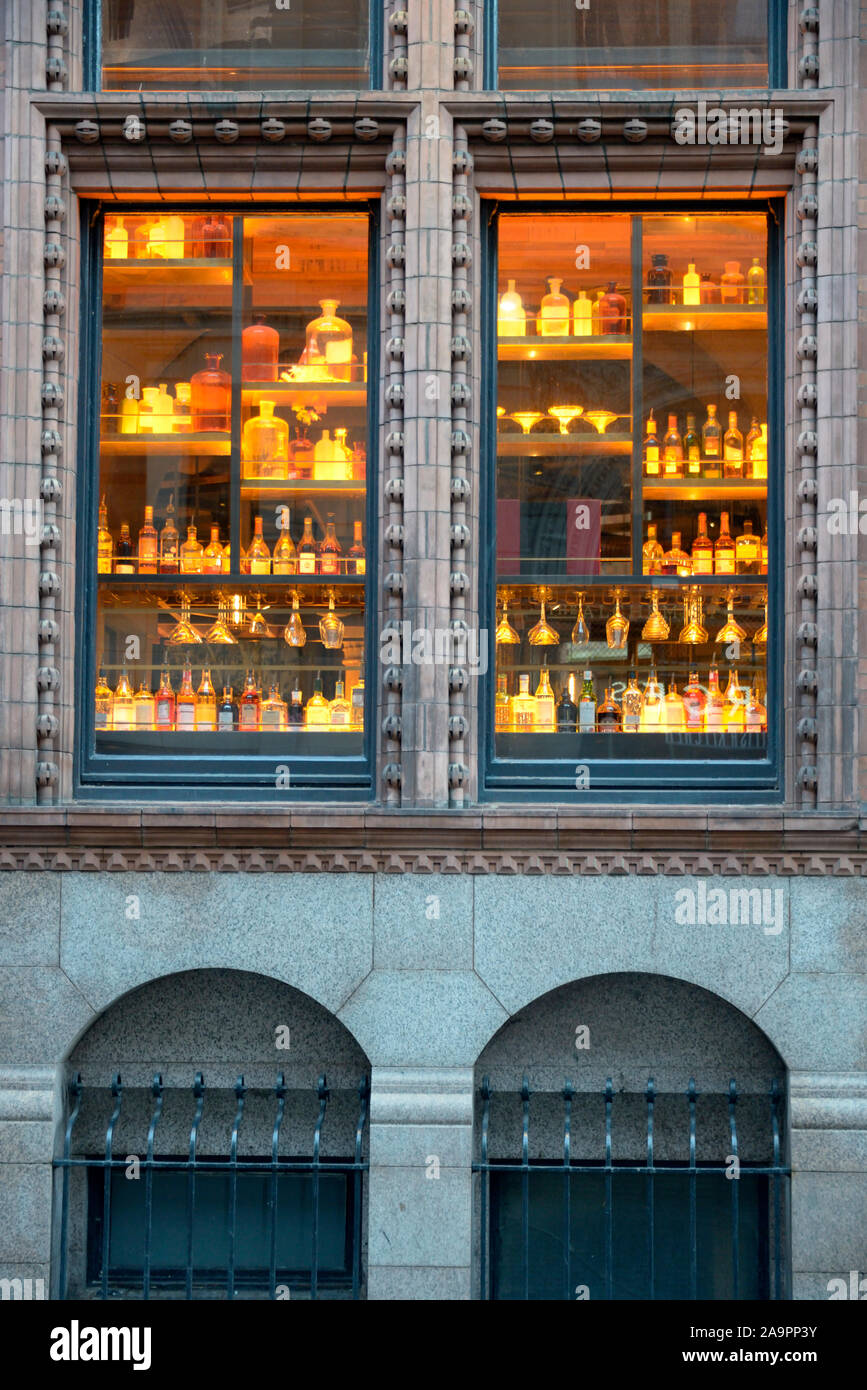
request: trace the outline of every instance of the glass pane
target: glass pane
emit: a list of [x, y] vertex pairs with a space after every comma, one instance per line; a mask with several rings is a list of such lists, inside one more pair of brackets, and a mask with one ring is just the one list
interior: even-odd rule
[[[368, 215], [361, 212], [243, 219], [210, 211], [202, 217], [169, 214], [107, 218], [105, 237], [98, 578], [97, 660], [101, 671], [95, 694], [95, 752], [109, 757], [135, 751], [173, 757], [176, 772], [187, 754], [224, 754], [241, 734], [239, 753], [361, 756], [364, 712], [364, 625], [367, 390], [366, 380]], [[232, 251], [237, 241], [242, 269], [236, 285]]]
[[265, 6], [258, 0], [141, 0], [102, 0], [102, 88], [108, 90], [223, 90], [307, 87], [334, 89], [366, 88], [369, 78], [369, 0], [333, 0], [326, 8], [309, 0]]
[[641, 0], [618, 0], [618, 4], [563, 4], [561, 0], [498, 0], [499, 88], [524, 90], [608, 88], [640, 89], [762, 87], [768, 85], [768, 0], [740, 0], [735, 4], [722, 5], [708, 0], [658, 0], [649, 6]]

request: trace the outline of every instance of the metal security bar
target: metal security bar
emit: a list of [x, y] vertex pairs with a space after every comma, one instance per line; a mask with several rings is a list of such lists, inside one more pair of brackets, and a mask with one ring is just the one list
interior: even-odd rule
[[[764, 1297], [775, 1301], [790, 1298], [787, 1239], [790, 1168], [783, 1162], [782, 1139], [785, 1096], [775, 1080], [766, 1101], [768, 1128], [761, 1139], [770, 1163], [741, 1162], [737, 1119], [738, 1089], [733, 1079], [725, 1096], [713, 1092], [713, 1099], [727, 1108], [728, 1153], [723, 1161], [697, 1161], [697, 1116], [699, 1093], [692, 1078], [683, 1097], [688, 1159], [660, 1161], [655, 1154], [655, 1109], [660, 1097], [652, 1077], [644, 1091], [646, 1159], [642, 1164], [613, 1158], [614, 1085], [609, 1078], [596, 1103], [567, 1080], [562, 1091], [562, 1159], [530, 1158], [530, 1085], [525, 1075], [520, 1092], [521, 1116], [520, 1161], [491, 1157], [491, 1110], [494, 1092], [486, 1075], [480, 1089], [480, 1149], [472, 1170], [479, 1175], [478, 1208], [480, 1223], [480, 1299], [547, 1297], [573, 1301], [581, 1274], [575, 1247], [583, 1244], [584, 1227], [594, 1223], [600, 1277], [597, 1290], [576, 1295], [608, 1299], [669, 1297], [670, 1274], [657, 1255], [659, 1247], [679, 1252], [689, 1283], [676, 1296], [701, 1299], [702, 1276], [712, 1262], [718, 1280], [722, 1238], [729, 1243], [730, 1283], [724, 1294], [711, 1295], [734, 1300], [756, 1295], [744, 1288], [742, 1238], [745, 1227], [752, 1232], [753, 1279], [757, 1257], [766, 1273]], [[575, 1102], [597, 1104], [602, 1156], [592, 1160], [573, 1158]], [[624, 1290], [617, 1274], [615, 1233], [633, 1253], [638, 1250], [646, 1276], [643, 1294]], [[624, 1219], [618, 1215], [618, 1190], [632, 1174], [632, 1200]], [[550, 1288], [552, 1241], [562, 1254], [560, 1290]], [[532, 1234], [548, 1239], [548, 1254], [544, 1262], [530, 1250]], [[751, 1210], [745, 1212], [741, 1194], [745, 1178], [754, 1185]], [[659, 1187], [669, 1185], [664, 1215], [657, 1210]], [[702, 1246], [700, 1230], [712, 1224], [715, 1238]], [[540, 1293], [540, 1264], [544, 1264], [548, 1292]], [[637, 1179], [643, 1179], [644, 1197], [636, 1201]], [[672, 1196], [676, 1197], [676, 1217], [672, 1220]], [[553, 1093], [539, 1093], [550, 1102]]]
[[[265, 1290], [270, 1298], [290, 1296], [287, 1286], [279, 1285], [278, 1244], [293, 1216], [280, 1216], [281, 1180], [290, 1175], [309, 1175], [310, 1209], [309, 1269], [301, 1280], [296, 1269], [290, 1278], [311, 1300], [322, 1296], [321, 1235], [324, 1201], [323, 1186], [333, 1174], [344, 1179], [345, 1200], [336, 1216], [346, 1222], [347, 1269], [329, 1283], [345, 1288], [345, 1295], [357, 1300], [362, 1296], [362, 1181], [370, 1163], [363, 1156], [364, 1134], [368, 1119], [370, 1090], [368, 1077], [361, 1078], [353, 1140], [346, 1134], [352, 1158], [322, 1158], [322, 1136], [331, 1096], [324, 1074], [315, 1087], [318, 1107], [309, 1157], [284, 1157], [278, 1152], [289, 1090], [282, 1072], [271, 1091], [274, 1107], [269, 1158], [238, 1155], [249, 1089], [240, 1075], [233, 1088], [207, 1088], [201, 1071], [192, 1084], [193, 1109], [188, 1149], [183, 1157], [157, 1156], [157, 1133], [162, 1117], [166, 1089], [160, 1074], [154, 1076], [150, 1092], [152, 1103], [144, 1160], [137, 1160], [143, 1179], [143, 1206], [140, 1274], [136, 1267], [137, 1297], [150, 1299], [154, 1285], [154, 1236], [161, 1219], [155, 1205], [155, 1175], [178, 1174], [186, 1177], [184, 1200], [173, 1205], [173, 1222], [182, 1208], [185, 1220], [183, 1268], [175, 1268], [169, 1281], [190, 1301], [201, 1284], [194, 1257], [194, 1229], [197, 1212], [226, 1247], [225, 1267], [219, 1275], [227, 1300], [236, 1299], [241, 1275], [249, 1287]], [[78, 1296], [69, 1293], [71, 1229], [75, 1215], [69, 1187], [76, 1169], [85, 1172], [88, 1188], [87, 1243], [98, 1255], [98, 1278], [87, 1281], [99, 1291], [89, 1294], [104, 1300], [115, 1294], [118, 1280], [112, 1278], [112, 1234], [117, 1223], [115, 1174], [129, 1167], [129, 1157], [115, 1156], [115, 1137], [126, 1093], [118, 1073], [109, 1088], [113, 1103], [107, 1124], [102, 1155], [72, 1156], [75, 1133], [85, 1094], [96, 1094], [96, 1088], [85, 1088], [78, 1073], [69, 1085], [68, 1117], [61, 1156], [53, 1161], [59, 1173], [59, 1267], [57, 1299]], [[253, 1272], [239, 1270], [238, 1245], [245, 1223], [239, 1228], [239, 1198], [252, 1175], [265, 1175], [265, 1210], [267, 1260]], [[199, 1157], [199, 1143], [207, 1096], [234, 1096], [234, 1113], [227, 1157]], [[213, 1211], [202, 1212], [203, 1186], [214, 1173], [227, 1181], [228, 1195]], [[94, 1204], [95, 1178], [101, 1181], [101, 1200]], [[253, 1192], [253, 1211], [260, 1229], [258, 1199]], [[132, 1278], [126, 1270], [122, 1284], [128, 1288]]]

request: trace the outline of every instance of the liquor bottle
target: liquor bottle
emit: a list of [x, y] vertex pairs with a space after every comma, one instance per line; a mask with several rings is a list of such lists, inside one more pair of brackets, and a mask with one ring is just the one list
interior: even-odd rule
[[686, 476], [693, 478], [702, 477], [701, 441], [696, 426], [696, 418], [694, 414], [688, 414], [686, 418], [686, 429], [683, 439], [683, 450], [686, 466], [685, 470]]
[[117, 544], [115, 555], [115, 574], [133, 574], [135, 570], [129, 524], [125, 522], [121, 524], [120, 538]]
[[105, 495], [103, 495], [99, 509], [99, 518], [97, 544], [97, 572], [110, 574], [112, 570], [114, 546], [112, 535], [108, 528], [108, 522], [107, 505]]
[[507, 675], [498, 673], [495, 700], [495, 732], [507, 732], [511, 726], [511, 704], [508, 693], [507, 684]]
[[704, 716], [704, 726], [705, 732], [722, 732], [724, 728], [724, 711], [725, 703], [723, 695], [719, 687], [719, 677], [717, 665], [713, 664], [709, 670], [707, 695]]
[[[228, 575], [231, 571], [231, 549], [230, 544], [228, 541], [222, 551], [221, 562], [221, 572]], [[240, 550], [242, 558], [244, 557], [244, 551], [242, 546]]]
[[761, 573], [768, 573], [768, 529], [766, 521], [761, 540]]
[[637, 684], [635, 671], [631, 670], [628, 675], [628, 682], [622, 698], [622, 728], [624, 733], [637, 733], [641, 726], [641, 717], [644, 703], [641, 691]]
[[573, 314], [573, 332], [575, 336], [592, 336], [592, 303], [582, 289], [573, 302], [572, 310]]
[[149, 685], [142, 676], [139, 688], [134, 697], [134, 717], [137, 730], [153, 730], [155, 722], [155, 706], [154, 697]]
[[657, 677], [655, 669], [652, 668], [644, 689], [640, 726], [641, 732], [658, 732], [661, 723], [662, 707], [664, 695], [664, 690]]
[[622, 732], [622, 708], [614, 699], [611, 687], [605, 687], [605, 697], [597, 712], [597, 728], [599, 732]]
[[690, 672], [688, 682], [683, 691], [683, 700], [685, 727], [688, 732], [701, 732], [704, 727], [704, 717], [707, 698], [699, 683], [697, 669]]
[[187, 531], [187, 539], [181, 547], [180, 552], [180, 568], [182, 573], [201, 573], [203, 562], [203, 548], [197, 539], [197, 529], [195, 525], [189, 525]]
[[712, 466], [705, 468], [705, 475], [709, 477], [719, 476], [719, 467], [722, 456], [722, 432], [717, 417], [717, 406], [710, 403], [707, 408], [707, 417], [702, 428], [702, 442], [704, 461]]
[[336, 536], [334, 514], [328, 514], [326, 525], [326, 533], [319, 550], [319, 572], [323, 575], [338, 575], [340, 571], [342, 549]]
[[551, 687], [547, 666], [542, 666], [539, 682], [535, 692], [536, 708], [536, 730], [542, 732], [554, 732], [556, 728], [554, 692]]
[[242, 331], [242, 381], [259, 382], [275, 382], [278, 376], [279, 336], [277, 331], [267, 325], [265, 314], [255, 314], [253, 323]]
[[648, 305], [667, 305], [674, 302], [672, 288], [672, 273], [668, 264], [668, 256], [663, 253], [656, 253], [651, 256], [652, 264], [647, 277], [647, 284], [648, 288], [647, 301]]
[[297, 569], [297, 559], [295, 546], [291, 537], [289, 519], [289, 508], [281, 508], [280, 525], [280, 535], [275, 545], [272, 558], [272, 570], [274, 574], [295, 574]]
[[656, 574], [660, 573], [664, 553], [663, 548], [657, 538], [657, 523], [648, 523], [647, 532], [647, 539], [642, 548], [642, 573], [647, 574]]
[[556, 707], [556, 726], [558, 732], [567, 733], [573, 733], [577, 732], [578, 710], [574, 700], [574, 674], [570, 674], [567, 682], [564, 686]]
[[305, 722], [307, 727], [327, 727], [330, 723], [330, 709], [328, 700], [323, 695], [323, 684], [321, 672], [317, 672], [314, 682], [313, 693], [307, 703], [305, 711]]
[[720, 286], [722, 304], [743, 304], [745, 295], [745, 284], [744, 277], [740, 269], [740, 261], [725, 261], [725, 267]]
[[745, 448], [748, 465], [747, 471], [750, 477], [758, 479], [766, 479], [768, 475], [768, 424], [760, 424], [757, 419], [753, 417], [751, 429], [747, 437]]
[[507, 289], [500, 297], [498, 308], [497, 328], [498, 336], [526, 336], [526, 315], [521, 297], [516, 290], [516, 282], [513, 278], [507, 281]]
[[683, 446], [682, 439], [677, 427], [677, 416], [669, 413], [668, 422], [668, 429], [663, 442], [663, 475], [667, 478], [679, 478], [683, 476]]
[[158, 573], [158, 535], [153, 523], [153, 507], [148, 505], [144, 510], [144, 522], [139, 532], [138, 541], [138, 573], [151, 575]]
[[165, 667], [161, 674], [161, 678], [155, 699], [155, 728], [159, 731], [175, 731], [176, 701], [169, 670]]
[[692, 546], [692, 574], [714, 574], [714, 545], [707, 532], [707, 515], [704, 511], [698, 514], [698, 532]]
[[350, 380], [352, 363], [352, 330], [348, 322], [337, 316], [338, 300], [323, 300], [319, 302], [323, 313], [307, 325], [304, 364], [319, 369], [315, 379]]
[[681, 544], [682, 535], [680, 531], [672, 532], [672, 540], [671, 549], [663, 555], [660, 571], [663, 575], [676, 575], [687, 576], [692, 573], [692, 564], [691, 557], [682, 549]]
[[540, 336], [568, 336], [570, 327], [570, 304], [568, 298], [560, 292], [562, 279], [553, 277], [549, 279], [550, 292], [541, 298], [540, 310], [537, 320], [537, 331]]
[[209, 544], [203, 552], [202, 567], [202, 573], [215, 574], [222, 573], [222, 557], [223, 549], [219, 539], [219, 524], [212, 524]]
[[688, 263], [688, 269], [683, 278], [683, 306], [698, 306], [701, 302], [701, 280], [694, 263]]
[[753, 258], [751, 266], [747, 273], [747, 300], [749, 304], [761, 305], [765, 304], [765, 295], [766, 281], [765, 272], [758, 258]]
[[291, 692], [290, 702], [287, 713], [287, 728], [294, 729], [303, 726], [304, 720], [304, 714], [303, 699], [298, 676], [296, 675], [294, 687]]
[[100, 669], [95, 688], [95, 707], [94, 726], [96, 731], [111, 729], [113, 724], [112, 716], [113, 694], [107, 682], [105, 669]]
[[644, 443], [644, 472], [646, 477], [659, 477], [661, 472], [659, 442], [657, 434], [657, 424], [651, 410], [647, 424], [647, 431]]
[[257, 515], [254, 519], [254, 535], [247, 552], [251, 574], [271, 574], [271, 553], [263, 535], [263, 518]]
[[669, 682], [668, 689], [664, 698], [660, 723], [668, 732], [682, 732], [684, 728], [685, 716], [683, 699], [677, 690], [676, 682], [672, 676]]
[[195, 698], [195, 727], [197, 731], [215, 731], [217, 726], [217, 702], [216, 693], [211, 681], [210, 668], [203, 668], [201, 679]]
[[330, 703], [330, 723], [332, 728], [343, 729], [349, 729], [351, 720], [351, 710], [349, 702], [345, 697], [345, 684], [342, 678], [336, 680], [335, 697]]
[[104, 252], [105, 259], [129, 259], [128, 233], [125, 228], [123, 218], [113, 219], [106, 218], [105, 225]]
[[304, 520], [303, 532], [297, 548], [298, 568], [298, 573], [302, 575], [307, 574], [315, 574], [317, 570], [317, 548], [312, 529], [312, 517], [306, 516]]
[[252, 669], [249, 669], [246, 676], [244, 689], [239, 701], [239, 714], [238, 725], [240, 731], [258, 731], [260, 722], [260, 697]]
[[160, 534], [159, 555], [159, 573], [178, 573], [180, 564], [179, 539], [179, 534], [174, 523], [174, 507], [173, 502], [174, 494], [171, 494], [170, 500], [167, 506], [164, 526]]
[[729, 514], [726, 510], [721, 513], [720, 534], [714, 546], [714, 574], [736, 574], [735, 543], [729, 531]]
[[759, 574], [761, 570], [761, 538], [753, 532], [753, 523], [749, 520], [745, 520], [743, 524], [743, 531], [736, 539], [736, 574]]
[[347, 574], [365, 575], [366, 571], [366, 553], [362, 538], [362, 520], [354, 520], [354, 527], [353, 544], [350, 548], [347, 559]]
[[359, 731], [363, 730], [364, 722], [365, 684], [362, 676], [352, 690], [350, 699], [351, 709], [351, 728]]
[[238, 716], [238, 707], [234, 700], [234, 695], [232, 687], [224, 687], [217, 711], [217, 732], [232, 732], [237, 728]]
[[269, 690], [269, 696], [261, 703], [260, 718], [260, 727], [262, 731], [276, 732], [283, 731], [286, 726], [286, 706], [279, 694], [279, 686], [275, 683], [271, 683]]
[[744, 477], [744, 441], [742, 433], [738, 430], [738, 420], [736, 411], [730, 411], [728, 416], [729, 421], [727, 430], [724, 437], [724, 477], [739, 478]]
[[617, 290], [616, 281], [612, 280], [608, 282], [606, 293], [602, 299], [600, 309], [600, 323], [601, 333], [607, 335], [624, 335], [627, 331], [627, 302], [625, 297]]
[[191, 379], [191, 405], [192, 427], [194, 432], [228, 431], [230, 427], [231, 377], [219, 367], [223, 354], [205, 353], [206, 367], [193, 375]]
[[289, 428], [287, 422], [274, 414], [275, 401], [262, 399], [259, 404], [259, 415], [253, 415], [245, 422], [242, 437], [242, 477], [287, 480], [289, 471]]
[[519, 673], [519, 690], [512, 698], [512, 728], [516, 733], [532, 732], [535, 726], [536, 718], [536, 701], [529, 688], [530, 674]]
[[748, 732], [765, 732], [767, 728], [767, 712], [765, 707], [760, 701], [757, 688], [758, 682], [755, 680], [748, 693], [745, 715], [745, 726]]
[[583, 734], [595, 732], [596, 727], [597, 705], [592, 676], [592, 671], [586, 669], [583, 673], [583, 681], [578, 703], [578, 731]]
[[745, 724], [746, 693], [740, 685], [737, 669], [731, 668], [729, 679], [724, 696], [723, 722], [726, 730], [738, 731], [744, 729]]
[[127, 671], [124, 666], [112, 699], [112, 729], [116, 731], [132, 731], [135, 727], [135, 715], [134, 698]]

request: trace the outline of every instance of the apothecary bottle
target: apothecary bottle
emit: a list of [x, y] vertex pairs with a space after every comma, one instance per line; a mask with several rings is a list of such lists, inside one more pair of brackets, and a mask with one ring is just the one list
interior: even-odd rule
[[526, 336], [526, 315], [521, 297], [516, 290], [516, 283], [515, 279], [508, 279], [507, 289], [500, 297], [498, 308], [498, 336]]
[[323, 313], [307, 325], [305, 360], [306, 366], [316, 366], [322, 368], [324, 377], [339, 380], [350, 380], [352, 363], [352, 329], [348, 322], [337, 315], [339, 301], [335, 299], [324, 299], [319, 302]]
[[192, 427], [194, 432], [228, 431], [230, 426], [231, 379], [228, 373], [221, 369], [222, 353], [205, 353], [206, 366], [191, 378], [191, 403]]
[[[539, 336], [568, 336], [570, 326], [570, 304], [568, 299], [561, 291], [562, 280], [552, 276], [548, 281], [550, 288], [549, 293], [542, 297], [537, 323]], [[586, 332], [590, 333], [589, 312], [588, 315], [588, 326]], [[592, 308], [588, 302], [588, 311]]]
[[647, 304], [652, 305], [667, 305], [673, 303], [672, 280], [672, 273], [669, 266], [667, 253], [654, 253], [651, 258], [651, 267], [648, 272], [647, 281]]
[[604, 335], [624, 335], [627, 331], [627, 300], [617, 289], [616, 282], [612, 280], [608, 282], [607, 289], [600, 302], [600, 332]]
[[279, 336], [276, 330], [267, 325], [264, 314], [256, 314], [254, 323], [244, 329], [242, 335], [242, 381], [270, 382], [278, 380]]
[[725, 262], [725, 271], [721, 278], [721, 303], [726, 304], [742, 304], [744, 300], [744, 292], [745, 280], [740, 268], [740, 262], [732, 260]]
[[274, 414], [275, 402], [262, 399], [259, 414], [251, 416], [244, 425], [242, 440], [243, 476], [248, 477], [286, 479], [288, 474], [289, 429], [287, 422]]

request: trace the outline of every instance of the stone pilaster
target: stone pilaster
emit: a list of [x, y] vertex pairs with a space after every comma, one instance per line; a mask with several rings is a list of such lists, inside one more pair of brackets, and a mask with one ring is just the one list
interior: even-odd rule
[[798, 1299], [863, 1298], [867, 1291], [852, 1292], [867, 1275], [867, 1248], [864, 1244], [863, 1222], [858, 1216], [867, 1205], [867, 1077], [864, 1073], [820, 1074], [793, 1072], [790, 1077], [792, 1190], [791, 1199], [793, 1298]]

